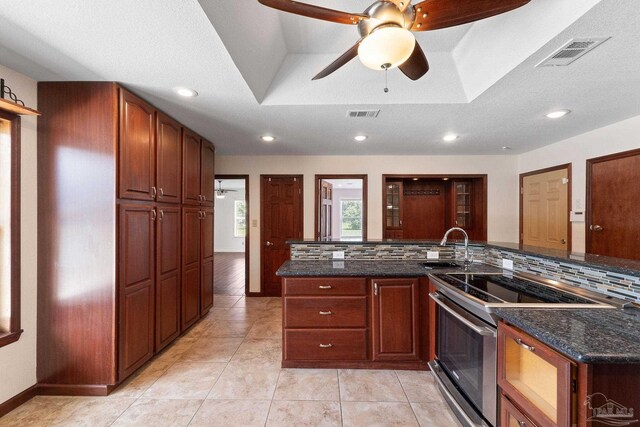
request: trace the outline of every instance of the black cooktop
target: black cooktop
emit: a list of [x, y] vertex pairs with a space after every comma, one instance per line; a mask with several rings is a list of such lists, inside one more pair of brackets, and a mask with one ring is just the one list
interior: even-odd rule
[[437, 278], [466, 293], [487, 303], [524, 303], [535, 304], [540, 303], [551, 304], [555, 303], [562, 304], [596, 304], [596, 302], [564, 291], [540, 284], [530, 280], [506, 274], [477, 275], [471, 274], [434, 274]]

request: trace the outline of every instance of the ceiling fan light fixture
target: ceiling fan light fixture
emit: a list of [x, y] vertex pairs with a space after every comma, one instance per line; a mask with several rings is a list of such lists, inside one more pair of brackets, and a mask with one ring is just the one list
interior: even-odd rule
[[360, 44], [358, 48], [358, 55], [362, 63], [367, 67], [374, 70], [380, 70], [394, 68], [404, 63], [411, 55], [415, 47], [416, 41], [414, 36], [411, 31], [394, 24], [389, 24], [375, 28]]
[[223, 199], [225, 198], [225, 194], [224, 193], [216, 192], [216, 198], [219, 199]]

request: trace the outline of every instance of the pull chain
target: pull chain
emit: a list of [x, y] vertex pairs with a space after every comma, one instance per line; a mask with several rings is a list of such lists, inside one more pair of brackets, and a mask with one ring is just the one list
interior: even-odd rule
[[387, 93], [389, 92], [388, 83], [388, 70], [392, 64], [386, 63], [381, 66], [384, 69], [385, 73], [385, 85], [384, 92]]

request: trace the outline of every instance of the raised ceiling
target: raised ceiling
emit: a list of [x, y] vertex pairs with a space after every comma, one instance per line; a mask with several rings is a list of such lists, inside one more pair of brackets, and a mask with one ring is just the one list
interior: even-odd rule
[[[356, 59], [324, 80], [310, 81], [312, 77], [357, 41], [356, 28], [286, 14], [261, 6], [257, 0], [104, 1], [62, 0], [39, 2], [0, 0], [0, 63], [39, 80], [96, 80], [119, 81], [212, 141], [220, 154], [306, 154], [319, 155], [510, 154], [523, 152], [640, 114], [640, 1], [634, 0], [535, 0], [513, 12], [455, 28], [416, 34], [430, 61], [431, 71], [416, 83], [408, 80], [397, 69], [389, 73], [389, 94], [383, 92], [385, 74], [367, 69]], [[572, 38], [612, 36], [610, 40], [567, 67], [535, 68], [536, 64]], [[323, 6], [355, 12], [363, 11], [371, 2], [360, 0], [309, 0]], [[381, 109], [377, 119], [350, 119], [345, 116], [349, 109]], [[179, 99], [172, 90], [178, 85], [196, 89], [200, 95], [193, 99]], [[543, 114], [562, 107], [574, 111], [562, 120], [550, 121]], [[452, 144], [443, 143], [442, 136], [452, 131], [461, 137]], [[264, 144], [259, 136], [272, 133], [277, 141]], [[352, 140], [356, 133], [369, 136], [364, 144]], [[510, 152], [499, 150], [510, 145]]]

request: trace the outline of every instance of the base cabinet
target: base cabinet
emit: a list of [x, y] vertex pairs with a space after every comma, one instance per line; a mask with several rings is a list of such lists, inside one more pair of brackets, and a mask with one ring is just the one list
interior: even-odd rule
[[538, 426], [534, 423], [515, 406], [511, 402], [508, 398], [501, 394], [500, 403], [500, 426], [505, 427], [536, 427]]

